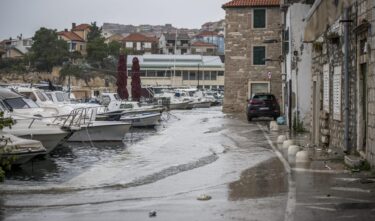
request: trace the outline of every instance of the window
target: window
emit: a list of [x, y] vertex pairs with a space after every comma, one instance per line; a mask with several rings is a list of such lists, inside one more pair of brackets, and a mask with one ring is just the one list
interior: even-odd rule
[[286, 30], [284, 30], [284, 35], [283, 46], [283, 50], [284, 54], [288, 54], [289, 52], [289, 28]]
[[188, 80], [196, 80], [197, 79], [196, 76], [196, 72], [190, 72], [190, 79]]
[[126, 42], [126, 48], [133, 48], [133, 42]]
[[157, 77], [164, 77], [165, 73], [165, 71], [157, 71]]
[[211, 72], [211, 80], [216, 80], [217, 78], [217, 72], [215, 71], [213, 72]]
[[181, 71], [175, 71], [175, 76], [181, 76]]
[[264, 9], [254, 9], [253, 12], [253, 28], [266, 28], [266, 10]]
[[204, 80], [210, 80], [210, 72], [206, 71], [204, 73]]
[[149, 70], [147, 72], [147, 76], [150, 77], [155, 77], [156, 75], [155, 71]]
[[257, 93], [268, 93], [269, 91], [269, 83], [263, 82], [256, 82], [258, 83], [254, 82], [255, 83], [251, 82], [250, 82], [249, 87], [249, 98], [251, 98]]
[[188, 71], [183, 71], [183, 80], [189, 80], [189, 75]]
[[151, 49], [151, 43], [150, 42], [146, 42], [144, 45], [144, 48]]
[[199, 80], [203, 80], [203, 73], [204, 72], [200, 71], [197, 73], [198, 77]]
[[136, 48], [138, 51], [141, 50], [141, 42], [137, 42], [136, 44]]
[[253, 65], [265, 65], [266, 50], [265, 46], [254, 46], [253, 49]]
[[224, 76], [224, 71], [219, 71], [218, 74], [218, 76]]

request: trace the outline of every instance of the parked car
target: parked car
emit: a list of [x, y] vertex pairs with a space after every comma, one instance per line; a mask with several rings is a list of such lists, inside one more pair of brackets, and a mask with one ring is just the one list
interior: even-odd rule
[[248, 121], [250, 121], [254, 118], [259, 117], [271, 117], [276, 120], [280, 115], [280, 107], [276, 98], [273, 94], [267, 93], [257, 93], [248, 101], [247, 110], [247, 117]]

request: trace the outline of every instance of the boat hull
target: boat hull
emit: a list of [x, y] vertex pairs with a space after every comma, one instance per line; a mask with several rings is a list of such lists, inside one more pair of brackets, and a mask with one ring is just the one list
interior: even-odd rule
[[180, 103], [170, 103], [169, 107], [171, 111], [172, 110], [179, 110], [188, 109], [189, 105], [189, 102], [182, 102]]
[[211, 107], [211, 103], [210, 101], [207, 101], [203, 102], [198, 102], [194, 103], [194, 108], [207, 108]]
[[159, 113], [153, 113], [149, 114], [139, 114], [126, 116], [122, 116], [120, 120], [122, 121], [131, 123], [133, 127], [152, 127], [159, 124], [160, 118], [161, 118], [161, 114]]
[[74, 133], [68, 140], [70, 142], [93, 141], [121, 141], [129, 130], [131, 126], [131, 123], [112, 121], [94, 121], [93, 123], [87, 126], [82, 126], [82, 128]]
[[46, 150], [45, 154], [49, 154], [52, 151], [60, 144], [63, 139], [69, 135], [70, 134], [66, 131], [61, 131], [61, 133], [47, 134], [30, 134], [19, 136], [20, 137], [25, 139], [29, 139], [36, 140], [40, 141], [42, 144], [46, 149]]

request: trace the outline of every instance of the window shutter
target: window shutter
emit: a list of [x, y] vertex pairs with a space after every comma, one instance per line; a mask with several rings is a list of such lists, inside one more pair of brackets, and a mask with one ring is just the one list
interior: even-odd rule
[[264, 9], [254, 9], [253, 14], [254, 12], [253, 19], [253, 27], [256, 28], [265, 28], [266, 26], [266, 10]]
[[265, 65], [265, 46], [257, 46], [253, 47], [253, 64], [256, 65]]

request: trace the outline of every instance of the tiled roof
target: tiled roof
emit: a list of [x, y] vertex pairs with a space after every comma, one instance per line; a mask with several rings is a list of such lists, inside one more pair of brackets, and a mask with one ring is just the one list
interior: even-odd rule
[[154, 38], [148, 37], [139, 33], [132, 33], [127, 36], [128, 37], [123, 38], [123, 41], [136, 42], [156, 42], [156, 39]]
[[61, 36], [63, 36], [67, 38], [72, 41], [79, 41], [84, 42], [84, 40], [79, 36], [73, 32], [67, 31], [63, 31], [56, 33]]
[[76, 26], [71, 30], [74, 31], [80, 31], [85, 30], [90, 28], [90, 25], [88, 24], [81, 24]]
[[209, 43], [205, 42], [200, 41], [192, 43], [192, 46], [195, 47], [218, 47], [214, 44]]
[[254, 7], [269, 6], [273, 7], [275, 6], [279, 6], [280, 4], [280, 0], [233, 0], [227, 3], [222, 6], [224, 8], [243, 7]]

